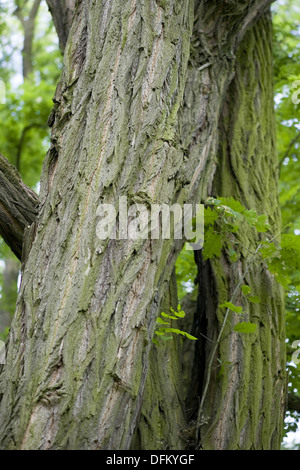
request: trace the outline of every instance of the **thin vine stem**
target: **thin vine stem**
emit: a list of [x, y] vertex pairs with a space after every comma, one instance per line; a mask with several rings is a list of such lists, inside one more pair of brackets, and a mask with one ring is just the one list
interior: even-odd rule
[[[195, 439], [196, 444], [199, 438], [199, 430], [201, 425], [201, 421], [203, 410], [204, 401], [205, 401], [208, 389], [210, 382], [213, 362], [218, 348], [221, 340], [222, 335], [226, 325], [230, 311], [231, 309], [227, 308], [222, 325], [220, 330], [216, 341], [213, 348], [208, 362], [206, 379], [201, 399], [197, 416], [196, 430]], [[230, 302], [234, 303], [235, 297], [250, 269], [250, 263], [249, 265], [243, 274], [240, 280], [236, 286], [231, 297]], [[262, 245], [263, 244], [259, 244], [253, 255], [253, 259], [257, 254]]]

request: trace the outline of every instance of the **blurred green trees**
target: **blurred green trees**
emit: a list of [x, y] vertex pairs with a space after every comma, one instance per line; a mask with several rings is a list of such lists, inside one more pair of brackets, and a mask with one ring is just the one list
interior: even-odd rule
[[[30, 0], [7, 0], [0, 5], [0, 79], [5, 83], [6, 91], [6, 97], [5, 104], [0, 104], [0, 146], [1, 152], [20, 172], [24, 182], [38, 192], [38, 185], [41, 172], [42, 163], [49, 146], [49, 129], [47, 125], [47, 120], [52, 108], [52, 99], [60, 74], [62, 66], [62, 58], [58, 46], [58, 39], [45, 1], [37, 2]], [[0, 337], [4, 337], [7, 332], [7, 327], [14, 312], [17, 293], [17, 284], [19, 272], [19, 262], [0, 239]], [[23, 21], [29, 18], [34, 5], [38, 7], [34, 22], [33, 38], [31, 51], [29, 73], [24, 73], [24, 45], [26, 33]]]

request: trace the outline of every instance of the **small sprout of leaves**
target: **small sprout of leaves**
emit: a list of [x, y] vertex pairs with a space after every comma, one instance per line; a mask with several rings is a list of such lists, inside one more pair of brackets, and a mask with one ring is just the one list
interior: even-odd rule
[[177, 320], [179, 318], [166, 314], [165, 312], [161, 312], [161, 316], [165, 317], [166, 318]]
[[251, 293], [251, 287], [247, 285], [243, 285], [241, 288], [244, 295], [247, 295]]
[[[171, 320], [177, 320], [180, 318], [184, 318], [186, 314], [181, 308], [181, 305], [179, 304], [176, 312], [171, 306], [170, 309], [172, 315], [166, 314], [165, 312], [161, 312], [162, 318], [158, 317], [156, 321], [158, 322], [159, 327], [155, 332], [156, 335], [165, 341], [173, 339], [173, 336], [165, 335], [167, 333], [172, 333], [184, 336], [191, 340], [196, 340], [199, 339], [186, 332], [176, 328], [168, 327], [161, 327], [161, 325], [168, 325], [171, 323], [164, 321], [163, 317]], [[159, 345], [158, 341], [155, 337], [152, 341], [157, 345]]]
[[159, 316], [156, 321], [158, 322], [156, 323], [167, 325], [171, 324], [168, 322], [163, 321], [163, 318], [162, 320]]

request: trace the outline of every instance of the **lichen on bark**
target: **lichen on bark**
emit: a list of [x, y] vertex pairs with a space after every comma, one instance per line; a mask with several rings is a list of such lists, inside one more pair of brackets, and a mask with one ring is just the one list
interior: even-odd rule
[[[233, 312], [227, 323], [214, 364], [214, 376], [211, 381], [204, 411], [205, 421], [201, 429], [201, 449], [279, 449], [282, 436], [285, 396], [285, 329], [283, 292], [275, 277], [269, 272], [267, 266], [252, 255], [261, 241], [258, 233], [245, 226], [238, 231], [239, 260], [233, 264], [229, 260], [229, 255], [224, 251], [220, 259], [211, 260], [217, 305], [230, 300], [233, 291], [244, 273], [249, 269], [245, 282], [260, 299], [260, 304], [247, 303], [239, 294], [236, 302], [246, 310], [248, 320], [257, 324], [257, 333], [244, 335], [234, 332], [233, 328], [238, 319]], [[278, 200], [276, 143], [273, 102], [272, 75], [273, 70], [272, 53], [272, 32], [270, 16], [265, 16], [246, 35], [237, 53], [235, 76], [229, 88], [224, 104], [219, 126], [219, 147], [217, 157], [218, 164], [212, 187], [212, 196], [234, 197], [246, 207], [268, 215], [271, 228], [271, 236], [280, 243], [280, 213]], [[217, 360], [226, 365], [226, 372], [220, 378]], [[216, 309], [220, 327], [224, 318], [224, 310]], [[212, 309], [206, 313], [208, 325], [213, 325]], [[206, 345], [208, 358], [211, 348], [211, 342]], [[211, 296], [214, 291], [210, 290], [204, 295]]]
[[[165, 401], [180, 368], [175, 346], [170, 348], [171, 365], [160, 361], [155, 371], [153, 362], [161, 354], [151, 350], [156, 318], [183, 242], [168, 240], [110, 240], [103, 242], [96, 238], [97, 210], [100, 203], [111, 203], [118, 208], [119, 195], [127, 195], [129, 204], [137, 200], [146, 204], [202, 201], [215, 191], [228, 193], [218, 182], [222, 170], [226, 183], [234, 177], [222, 166], [227, 154], [222, 145], [232, 134], [223, 135], [222, 126], [226, 125], [226, 100], [238, 84], [245, 64], [240, 55], [243, 47], [252, 52], [255, 65], [262, 66], [261, 46], [256, 54], [245, 38], [236, 59], [236, 49], [246, 30], [264, 11], [269, 1], [242, 2], [237, 11], [231, 4], [214, 1], [138, 1], [89, 2], [78, 2], [64, 57], [64, 71], [56, 91], [52, 119], [51, 147], [45, 161], [42, 175], [39, 213], [24, 266], [17, 308], [8, 342], [6, 367], [0, 377], [0, 447], [7, 449], [127, 449], [141, 445], [185, 446], [181, 436], [163, 436], [171, 430], [175, 432], [185, 424], [182, 399], [175, 392], [172, 397], [178, 422], [166, 425], [161, 421], [164, 413], [156, 409], [152, 416], [148, 409], [160, 400], [150, 396], [154, 388], [147, 383], [147, 376], [170, 377], [170, 383], [161, 382], [161, 409], [171, 416], [171, 411]], [[256, 388], [263, 387], [261, 408], [254, 397], [249, 407], [256, 415], [249, 426], [248, 401], [243, 389], [251, 362], [250, 345], [233, 337], [228, 328], [219, 352], [222, 360], [237, 351], [234, 381], [230, 373], [218, 382], [214, 376], [205, 410], [210, 419], [206, 427], [201, 428], [201, 445], [205, 448], [255, 447], [264, 430], [263, 446], [276, 447], [280, 433], [279, 414], [261, 423], [262, 414], [271, 403], [265, 392], [271, 385], [276, 400], [281, 399], [283, 370], [282, 300], [279, 290], [265, 305], [277, 304], [272, 325], [266, 312], [262, 311], [263, 328], [252, 352], [260, 360], [255, 380]], [[229, 292], [238, 275], [234, 267], [229, 277], [224, 254], [224, 262], [212, 263], [217, 294]], [[257, 96], [259, 110], [265, 103], [272, 115], [270, 92], [266, 92], [272, 68], [263, 76], [257, 68], [263, 86]], [[259, 173], [272, 163], [274, 145], [272, 131], [260, 158]], [[250, 33], [269, 48], [269, 27], [266, 20]], [[222, 319], [221, 312], [213, 311], [207, 325], [214, 335]], [[253, 96], [241, 93], [237, 94], [245, 110]], [[153, 432], [138, 423], [140, 417], [148, 417]], [[232, 182], [230, 195], [246, 197]], [[235, 116], [229, 128], [238, 131], [240, 116]], [[241, 411], [233, 398], [236, 391], [241, 400]], [[261, 116], [256, 109], [253, 119], [260, 123]], [[234, 409], [237, 425], [229, 419]], [[247, 139], [240, 144], [248, 152]], [[238, 346], [231, 352], [232, 338]], [[271, 365], [263, 369], [264, 357]], [[256, 208], [259, 200], [252, 191]], [[251, 271], [251, 276], [256, 280], [257, 272]], [[264, 196], [270, 198], [273, 187]], [[133, 439], [137, 426], [140, 434]], [[255, 317], [258, 313], [254, 308], [251, 313]], [[278, 338], [270, 343], [272, 334]]]

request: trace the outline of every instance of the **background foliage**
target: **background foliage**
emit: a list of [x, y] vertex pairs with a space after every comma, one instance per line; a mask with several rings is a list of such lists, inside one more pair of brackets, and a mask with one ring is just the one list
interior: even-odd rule
[[[14, 13], [18, 5], [22, 8], [26, 17], [33, 4], [33, 0], [7, 0], [0, 2], [0, 79], [4, 81], [6, 88], [6, 103], [0, 105], [0, 151], [10, 162], [18, 168], [24, 182], [38, 192], [39, 188], [39, 182], [43, 160], [49, 146], [49, 129], [47, 125], [47, 121], [53, 105], [52, 99], [62, 68], [62, 58], [58, 48], [58, 40], [46, 2], [42, 0], [36, 19], [32, 54], [33, 72], [25, 80], [22, 74], [22, 53], [24, 37], [24, 32], [20, 21]], [[18, 262], [0, 238], [0, 314], [5, 320], [1, 322], [0, 316], [0, 338], [4, 338], [7, 334], [8, 313], [11, 317], [14, 313], [17, 291]], [[13, 267], [11, 260], [15, 262], [15, 272], [9, 272], [8, 266]]]

